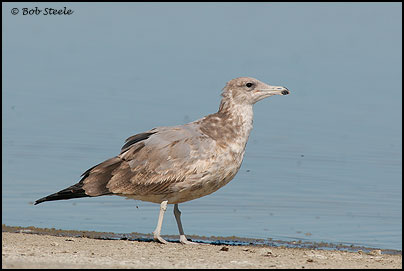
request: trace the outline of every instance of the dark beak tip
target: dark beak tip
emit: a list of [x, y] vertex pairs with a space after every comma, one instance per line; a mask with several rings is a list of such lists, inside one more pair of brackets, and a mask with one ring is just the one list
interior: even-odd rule
[[283, 95], [288, 95], [290, 93], [289, 90], [284, 90], [280, 93]]

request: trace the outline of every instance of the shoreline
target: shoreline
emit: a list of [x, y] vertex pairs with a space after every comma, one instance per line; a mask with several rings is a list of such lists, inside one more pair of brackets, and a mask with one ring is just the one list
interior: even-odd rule
[[279, 246], [257, 245], [232, 245], [221, 243], [203, 243], [195, 245], [184, 245], [174, 242], [165, 245], [153, 242], [148, 239], [132, 241], [125, 237], [121, 239], [108, 240], [100, 238], [100, 233], [93, 232], [67, 231], [29, 227], [11, 227], [2, 225], [2, 268], [300, 268], [397, 268], [402, 268], [402, 256], [400, 251], [393, 255], [377, 249], [367, 252], [360, 250], [352, 252], [335, 249], [306, 248]]
[[[390, 249], [384, 249], [373, 247], [358, 246], [352, 245], [327, 243], [325, 242], [303, 241], [289, 241], [269, 239], [245, 238], [246, 237], [229, 236], [225, 237], [221, 236], [210, 236], [210, 237], [194, 235], [187, 235], [187, 238], [195, 242], [199, 243], [216, 245], [247, 246], [245, 245], [276, 247], [301, 248], [335, 250], [354, 252], [363, 251], [361, 252], [369, 253], [375, 250], [380, 250], [382, 254], [389, 254], [393, 255], [402, 254], [402, 250]], [[32, 226], [27, 227], [15, 226], [9, 226], [2, 224], [2, 232], [26, 233], [68, 237], [85, 237], [94, 239], [111, 240], [124, 240], [150, 242], [154, 240], [152, 234], [147, 234], [134, 232], [130, 233], [122, 233], [104, 232], [77, 230], [67, 230], [51, 228], [39, 228]], [[162, 235], [162, 237], [171, 243], [179, 243], [178, 235]]]

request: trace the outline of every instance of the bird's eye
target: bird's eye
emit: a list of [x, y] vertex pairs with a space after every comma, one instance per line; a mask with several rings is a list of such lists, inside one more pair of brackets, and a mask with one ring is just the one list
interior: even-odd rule
[[245, 85], [249, 88], [253, 86], [253, 83], [248, 83]]

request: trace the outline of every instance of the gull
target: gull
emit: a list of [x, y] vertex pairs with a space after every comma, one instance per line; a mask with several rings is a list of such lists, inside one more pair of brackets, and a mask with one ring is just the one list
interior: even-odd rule
[[157, 226], [153, 234], [155, 241], [166, 244], [168, 242], [160, 236], [163, 219], [168, 204], [174, 204], [174, 214], [178, 227], [181, 244], [190, 244], [194, 243], [186, 238], [181, 221], [178, 204], [211, 194], [231, 181], [238, 171], [241, 165], [249, 135], [253, 127], [253, 105], [264, 98], [275, 95], [286, 95], [290, 93], [286, 87], [269, 85], [250, 77], [238, 77], [227, 82], [221, 94], [222, 98], [218, 112], [214, 113], [192, 122], [182, 125], [167, 127], [157, 127], [145, 132], [134, 135], [126, 139], [119, 155], [109, 159], [89, 169], [83, 173], [79, 182], [58, 192], [37, 200], [35, 205], [45, 201], [64, 200], [85, 197], [95, 197], [105, 195], [116, 195], [138, 200], [146, 201], [160, 204], [160, 209]]

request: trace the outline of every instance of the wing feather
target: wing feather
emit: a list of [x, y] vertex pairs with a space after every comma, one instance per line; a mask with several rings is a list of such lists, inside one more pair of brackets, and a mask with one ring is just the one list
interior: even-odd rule
[[161, 195], [173, 193], [179, 190], [177, 184], [186, 182], [190, 179], [195, 179], [200, 178], [205, 175], [209, 167], [206, 161], [211, 158], [213, 146], [211, 140], [202, 134], [189, 127], [183, 126], [176, 126], [172, 127], [162, 127], [129, 137], [122, 148], [120, 155], [105, 161], [90, 169], [83, 173], [83, 188], [88, 195], [95, 196], [109, 194], [138, 195]]

